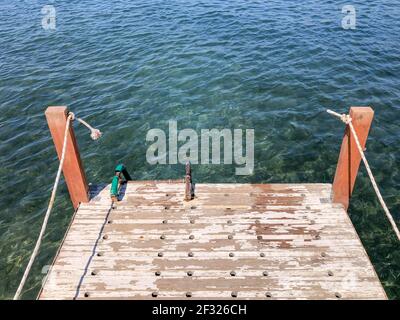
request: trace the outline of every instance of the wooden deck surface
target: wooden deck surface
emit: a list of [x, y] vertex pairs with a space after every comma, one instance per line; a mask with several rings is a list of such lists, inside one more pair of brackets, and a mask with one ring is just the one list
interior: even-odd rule
[[166, 182], [138, 181], [129, 183], [123, 187], [122, 199], [112, 209], [109, 194], [110, 186], [98, 186], [91, 189], [92, 199], [90, 203], [80, 205], [77, 211], [40, 294], [39, 299], [291, 299], [386, 299], [385, 293], [351, 222], [342, 206], [331, 203], [331, 184], [195, 184], [196, 199], [184, 202], [184, 182]]

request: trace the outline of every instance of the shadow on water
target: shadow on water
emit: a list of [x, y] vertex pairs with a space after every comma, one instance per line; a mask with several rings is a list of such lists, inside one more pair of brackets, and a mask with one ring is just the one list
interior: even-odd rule
[[95, 185], [90, 185], [89, 187], [90, 199], [93, 199], [97, 197], [100, 193], [102, 191], [106, 188], [108, 184], [104, 183], [99, 183]]

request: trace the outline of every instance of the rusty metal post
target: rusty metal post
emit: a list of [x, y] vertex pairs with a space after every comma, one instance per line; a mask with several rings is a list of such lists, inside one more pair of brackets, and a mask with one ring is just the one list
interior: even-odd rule
[[188, 201], [192, 200], [194, 198], [194, 194], [192, 184], [191, 166], [190, 162], [187, 162], [186, 165], [185, 169], [186, 173], [185, 178], [185, 200]]
[[[354, 186], [360, 163], [361, 157], [357, 148], [356, 143], [352, 135], [348, 126], [346, 127], [343, 139], [333, 184], [333, 202], [343, 204], [346, 210], [349, 206], [349, 202]], [[349, 112], [355, 130], [359, 139], [362, 148], [365, 148], [368, 135], [374, 115], [373, 109], [369, 107], [351, 107]]]
[[[62, 170], [68, 189], [72, 203], [75, 209], [78, 207], [79, 203], [89, 201], [88, 186], [84, 170], [75, 136], [72, 124], [67, 135], [67, 144], [64, 164]], [[64, 136], [68, 114], [68, 108], [64, 106], [48, 107], [45, 113], [47, 121], [59, 159], [61, 158]]]

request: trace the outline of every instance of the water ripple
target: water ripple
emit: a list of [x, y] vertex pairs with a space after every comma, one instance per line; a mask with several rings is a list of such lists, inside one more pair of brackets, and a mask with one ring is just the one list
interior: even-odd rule
[[[398, 146], [400, 131], [398, 120], [400, 108], [400, 88], [398, 78], [400, 71], [400, 6], [396, 0], [373, 0], [365, 4], [354, 1], [358, 14], [356, 30], [342, 30], [341, 25], [341, 7], [333, 0], [322, 3], [316, 0], [306, 2], [275, 0], [266, 2], [237, 0], [171, 1], [50, 1], [57, 9], [57, 30], [47, 31], [41, 28], [41, 8], [49, 2], [38, 0], [11, 2], [0, 0], [0, 190], [0, 269], [5, 271], [0, 276], [0, 298], [12, 297], [39, 230], [58, 163], [43, 113], [48, 105], [65, 105], [104, 131], [103, 140], [92, 143], [85, 128], [75, 127], [89, 182], [104, 182], [110, 179], [115, 163], [122, 161], [130, 168], [135, 179], [176, 178], [182, 176], [183, 168], [175, 166], [150, 166], [145, 160], [147, 130], [157, 127], [166, 129], [168, 120], [177, 119], [179, 128], [255, 128], [255, 176], [237, 177], [231, 167], [206, 166], [194, 168], [196, 180], [206, 182], [330, 182], [334, 173], [343, 127], [323, 112], [326, 106], [344, 112], [350, 105], [370, 105], [375, 108], [376, 116], [368, 144], [368, 156], [389, 206], [399, 222], [400, 153]], [[352, 219], [390, 298], [400, 298], [400, 259], [396, 243], [363, 170], [360, 171], [350, 211]], [[30, 278], [24, 297], [34, 298], [40, 285], [42, 266], [51, 262], [72, 214], [66, 187], [62, 184], [39, 259]]]

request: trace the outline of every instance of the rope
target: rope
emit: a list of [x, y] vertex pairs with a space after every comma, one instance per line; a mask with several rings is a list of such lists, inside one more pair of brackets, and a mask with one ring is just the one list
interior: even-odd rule
[[13, 300], [18, 300], [20, 296], [22, 290], [29, 274], [34, 261], [39, 251], [42, 239], [45, 232], [50, 214], [53, 207], [58, 186], [65, 158], [67, 143], [67, 139], [71, 121], [77, 120], [88, 128], [91, 132], [91, 138], [95, 140], [101, 137], [102, 133], [99, 130], [92, 127], [86, 122], [84, 120], [75, 117], [74, 113], [69, 112], [66, 122], [65, 132], [64, 133], [63, 146], [59, 165], [56, 177], [52, 191], [49, 203], [42, 226], [40, 232], [40, 233], [29, 261], [22, 278], [17, 290], [14, 296]]
[[74, 119], [74, 114], [70, 113], [67, 118], [67, 120], [64, 135], [63, 145], [61, 157], [56, 177], [48, 206], [39, 236], [25, 271], [18, 288], [14, 296], [13, 300], [18, 300], [25, 283], [29, 274], [34, 261], [38, 253], [41, 244], [42, 238], [46, 229], [48, 220], [54, 203], [58, 185], [61, 175], [63, 165], [65, 158], [67, 143], [67, 139], [70, 126], [70, 122]]
[[80, 118], [76, 118], [77, 122], [78, 121], [85, 126], [91, 131], [91, 133], [90, 135], [93, 140], [96, 140], [100, 138], [102, 134], [102, 132], [101, 131], [90, 126], [87, 122]]
[[353, 136], [357, 146], [357, 148], [365, 165], [368, 174], [372, 184], [380, 203], [388, 219], [392, 226], [393, 230], [394, 230], [399, 241], [400, 241], [400, 233], [398, 228], [380, 192], [367, 160], [363, 151], [363, 149], [360, 143], [352, 122], [350, 115], [340, 114], [328, 109], [327, 112], [332, 115], [337, 117], [350, 127], [350, 130]]

